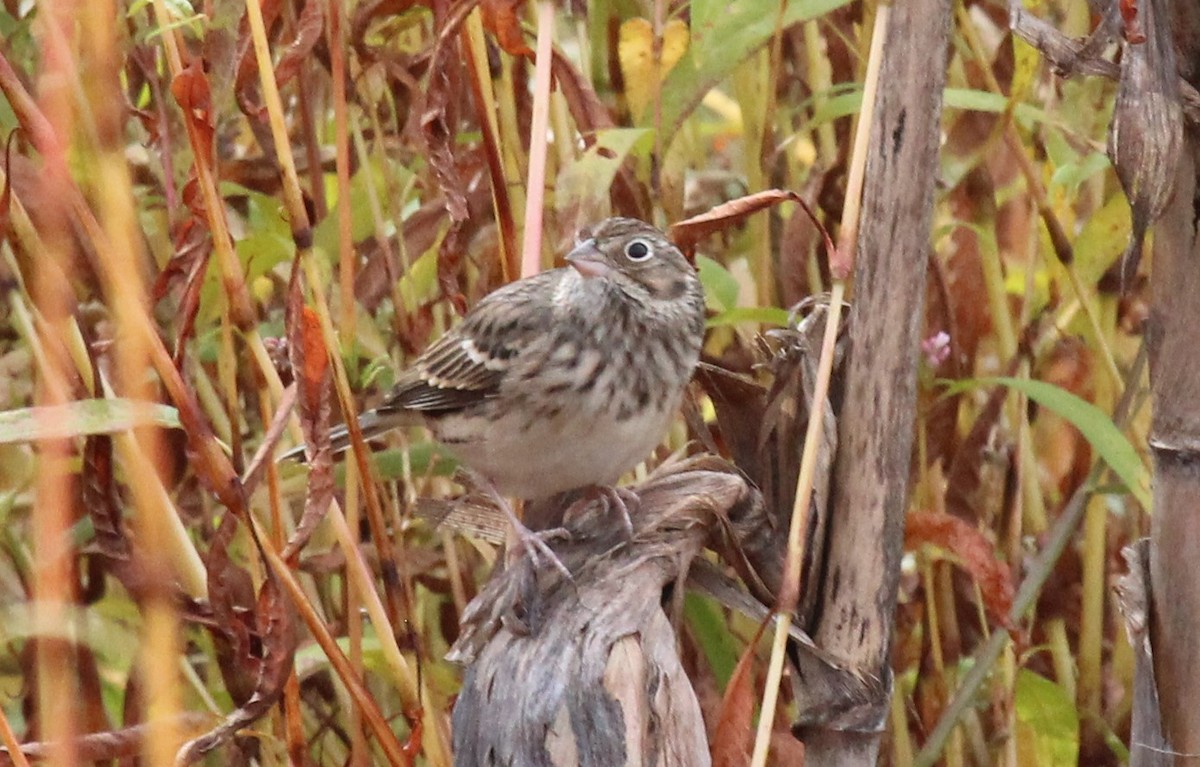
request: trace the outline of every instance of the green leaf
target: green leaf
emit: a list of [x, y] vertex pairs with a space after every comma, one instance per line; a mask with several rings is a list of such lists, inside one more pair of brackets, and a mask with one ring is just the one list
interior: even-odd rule
[[176, 408], [160, 404], [123, 399], [91, 399], [76, 401], [63, 405], [19, 409], [0, 413], [0, 443], [29, 442], [41, 439], [54, 439], [96, 434], [109, 434], [143, 426], [159, 426], [167, 428], [181, 428]]
[[698, 275], [704, 288], [707, 302], [709, 307], [719, 312], [726, 312], [736, 307], [739, 290], [739, 286], [735, 277], [723, 266], [714, 260], [698, 254], [696, 260]]
[[[722, 0], [694, 0], [691, 4], [691, 41], [688, 49], [666, 78], [661, 89], [661, 126], [663, 142], [666, 146], [684, 120], [702, 100], [706, 93], [728, 77], [738, 65], [770, 40], [781, 20], [784, 27], [822, 15], [848, 4], [848, 0], [790, 0], [785, 6], [780, 20], [780, 3], [775, 0], [740, 0], [734, 4]], [[649, 109], [640, 122], [645, 127], [653, 127], [655, 123], [654, 109]]]
[[720, 685], [724, 689], [733, 673], [739, 658], [739, 646], [729, 629], [727, 622], [720, 608], [711, 600], [698, 594], [688, 593], [684, 601], [684, 616], [690, 630]]
[[[1009, 101], [1005, 96], [987, 91], [962, 88], [946, 88], [943, 94], [944, 108], [995, 113], [1004, 113], [1009, 105]], [[1039, 122], [1050, 122], [1049, 116], [1042, 110], [1027, 104], [1018, 104], [1014, 109], [1014, 116], [1024, 124]]]
[[1092, 152], [1075, 162], [1067, 162], [1058, 166], [1051, 177], [1051, 183], [1063, 187], [1069, 194], [1074, 195], [1081, 184], [1096, 175], [1103, 172], [1111, 167], [1111, 163], [1107, 155], [1101, 152]]
[[711, 328], [735, 325], [742, 323], [752, 323], [779, 326], [787, 326], [790, 314], [787, 310], [776, 307], [736, 307], [721, 312], [707, 321], [707, 326]]
[[[453, 476], [458, 466], [458, 461], [444, 446], [431, 441], [412, 442], [407, 448], [409, 468], [413, 476]], [[373, 456], [376, 474], [382, 480], [402, 480], [405, 476], [404, 469], [405, 451], [400, 449], [386, 449], [375, 452]], [[339, 486], [344, 486], [345, 478], [345, 463], [339, 463], [335, 469], [335, 479]]]
[[[1151, 509], [1148, 471], [1134, 447], [1103, 410], [1060, 387], [1043, 381], [1005, 377], [969, 380], [961, 382], [965, 387], [1003, 385], [1021, 392], [1029, 398], [1060, 416], [1075, 426], [1125, 486], [1129, 493], [1146, 509]], [[951, 388], [958, 388], [958, 382]]]
[[1015, 707], [1020, 750], [1029, 760], [1018, 760], [1023, 764], [1033, 764], [1039, 767], [1073, 767], [1077, 764], [1079, 747], [1079, 715], [1074, 703], [1061, 686], [1027, 669], [1019, 669], [1015, 684]]
[[[962, 88], [946, 88], [943, 93], [944, 107], [948, 110], [953, 109], [1001, 114], [1007, 109], [1009, 102], [1004, 96], [987, 91]], [[860, 111], [862, 93], [860, 84], [847, 92], [841, 92], [830, 96], [813, 115], [808, 126], [815, 125], [856, 114]], [[1051, 122], [1049, 116], [1042, 110], [1027, 104], [1017, 104], [1014, 109], [1014, 115], [1023, 125]]]
[[[364, 165], [351, 177], [349, 190], [351, 217], [351, 237], [354, 242], [362, 241], [374, 233], [376, 224], [371, 198], [373, 192], [384, 207], [383, 215], [388, 215], [389, 206], [384, 201], [397, 198], [404, 194], [410, 183], [413, 175], [412, 170], [396, 164], [385, 171], [374, 159]], [[313, 233], [314, 247], [336, 260], [339, 246], [339, 221], [337, 215], [329, 215], [316, 226]], [[336, 207], [339, 190], [335, 177], [331, 174], [327, 176], [326, 191], [331, 211]], [[394, 224], [389, 219], [379, 223], [385, 233], [390, 234], [394, 231]], [[419, 254], [409, 254], [414, 257]]]

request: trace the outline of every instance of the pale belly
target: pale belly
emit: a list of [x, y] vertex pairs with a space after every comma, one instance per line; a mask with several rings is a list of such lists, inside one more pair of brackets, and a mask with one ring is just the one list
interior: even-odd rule
[[[446, 419], [434, 430], [463, 463], [492, 482], [502, 494], [525, 499], [536, 499], [590, 485], [610, 485], [647, 457], [663, 436], [675, 407], [647, 413], [622, 421], [608, 415], [588, 417], [576, 412], [536, 421], [525, 430], [502, 420], [488, 425], [486, 437], [479, 439], [478, 423], [467, 423], [458, 419]], [[467, 434], [477, 438], [468, 441], [463, 439]]]

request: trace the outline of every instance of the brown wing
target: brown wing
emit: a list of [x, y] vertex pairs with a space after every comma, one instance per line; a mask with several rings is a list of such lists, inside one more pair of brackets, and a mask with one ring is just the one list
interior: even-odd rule
[[426, 350], [402, 376], [378, 410], [382, 413], [391, 410], [416, 410], [432, 414], [460, 410], [495, 396], [506, 374], [522, 350], [536, 335], [539, 326], [547, 322], [553, 289], [561, 277], [560, 270], [553, 270], [506, 286], [488, 295], [464, 318], [463, 322]]
[[379, 407], [380, 411], [399, 409], [437, 412], [462, 409], [497, 394], [507, 365], [500, 360], [493, 359], [481, 354], [474, 342], [458, 333], [452, 333], [445, 336], [418, 359], [414, 366], [403, 374], [388, 397]]

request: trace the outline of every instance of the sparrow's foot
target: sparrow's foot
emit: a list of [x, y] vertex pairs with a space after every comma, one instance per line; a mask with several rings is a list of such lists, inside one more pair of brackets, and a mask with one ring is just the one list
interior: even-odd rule
[[508, 500], [501, 495], [492, 483], [485, 478], [476, 475], [477, 484], [508, 519], [517, 540], [517, 547], [528, 555], [534, 567], [540, 567], [543, 559], [556, 569], [569, 581], [573, 580], [571, 572], [547, 543], [547, 541], [570, 537], [569, 531], [561, 527], [540, 531], [533, 531], [521, 522]]
[[627, 540], [631, 539], [634, 534], [631, 512], [636, 511], [640, 505], [640, 499], [634, 492], [626, 488], [604, 485], [593, 485], [583, 490], [582, 495], [565, 511], [564, 518], [568, 520], [581, 514], [593, 503], [598, 500], [603, 501], [606, 512], [615, 512]]
[[615, 510], [628, 538], [632, 538], [634, 534], [632, 515], [640, 506], [640, 499], [635, 493], [627, 488], [612, 486], [602, 486], [598, 488], [611, 509]]

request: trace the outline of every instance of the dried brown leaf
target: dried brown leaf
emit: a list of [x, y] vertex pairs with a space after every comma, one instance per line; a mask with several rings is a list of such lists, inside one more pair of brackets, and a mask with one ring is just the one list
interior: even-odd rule
[[757, 647], [767, 622], [762, 622], [753, 637], [748, 643], [737, 663], [722, 698], [717, 721], [711, 742], [713, 767], [740, 767], [748, 763], [754, 736], [753, 717], [755, 712], [756, 694], [753, 671]]
[[[552, 55], [552, 73], [585, 145], [589, 147], [595, 142], [597, 131], [615, 127], [616, 123], [607, 107], [595, 92], [590, 83], [561, 52], [554, 51]], [[614, 214], [648, 220], [651, 207], [648, 191], [636, 176], [632, 159], [627, 159], [618, 170], [611, 187], [612, 209]]]
[[989, 393], [987, 401], [954, 456], [947, 471], [947, 484], [945, 492], [945, 506], [948, 512], [966, 521], [978, 521], [985, 516], [980, 510], [980, 490], [983, 485], [982, 471], [984, 462], [988, 455], [997, 452], [996, 435], [1008, 391], [1006, 387], [997, 386]]
[[237, 529], [237, 522], [232, 514], [225, 514], [209, 544], [205, 563], [207, 572], [209, 605], [212, 613], [212, 621], [209, 627], [212, 632], [219, 670], [227, 690], [235, 703], [242, 705], [253, 695], [257, 673], [258, 659], [255, 654], [252, 636], [254, 599], [253, 583], [249, 573], [233, 561], [228, 551]]
[[457, 223], [467, 219], [466, 185], [456, 164], [456, 133], [458, 118], [459, 81], [463, 64], [458, 51], [458, 29], [474, 6], [473, 2], [464, 2], [457, 6], [439, 31], [430, 56], [429, 79], [420, 103], [418, 125], [426, 147], [428, 161], [445, 197], [445, 206], [453, 222]]
[[211, 88], [201, 60], [195, 57], [181, 73], [172, 80], [171, 89], [173, 95], [183, 111], [185, 121], [196, 135], [195, 146], [204, 153], [206, 157], [211, 157], [214, 149], [215, 121], [213, 111]]
[[[70, 746], [70, 752], [82, 763], [104, 762], [119, 759], [135, 759], [144, 752], [146, 738], [151, 727], [160, 728], [169, 723], [187, 733], [201, 732], [210, 725], [213, 717], [207, 713], [185, 712], [177, 715], [167, 722], [160, 720], [152, 724], [140, 724], [113, 730], [91, 732], [74, 739]], [[38, 761], [48, 761], [62, 753], [60, 744], [44, 742], [27, 742], [20, 745], [21, 752], [30, 759]], [[0, 749], [0, 764], [11, 764], [6, 752]]]
[[301, 66], [309, 56], [324, 31], [324, 13], [323, 4], [317, 0], [307, 0], [298, 19], [295, 37], [282, 54], [275, 68], [275, 75], [278, 85], [282, 86], [298, 75]]
[[1133, 285], [1146, 231], [1162, 213], [1173, 194], [1176, 169], [1182, 146], [1183, 115], [1169, 20], [1169, 5], [1159, 0], [1142, 0], [1136, 4], [1123, 0], [1121, 6], [1125, 29], [1119, 84], [1108, 140], [1108, 152], [1132, 209], [1131, 241], [1120, 262], [1121, 291], [1128, 291]]
[[[237, 69], [234, 81], [234, 91], [239, 108], [249, 117], [261, 121], [265, 120], [265, 107], [257, 102], [258, 76], [258, 67], [248, 17], [244, 14], [239, 22], [236, 50]], [[270, 32], [280, 15], [283, 4], [282, 0], [262, 0], [260, 7], [264, 28]]]
[[290, 602], [272, 577], [263, 584], [258, 597], [255, 612], [258, 636], [261, 643], [261, 654], [257, 664], [253, 693], [245, 703], [227, 716], [223, 723], [208, 733], [190, 741], [181, 748], [176, 760], [177, 765], [187, 765], [229, 740], [236, 732], [264, 716], [281, 696], [288, 677], [291, 673], [296, 645], [296, 628]]
[[1014, 596], [1011, 568], [998, 558], [995, 548], [976, 527], [957, 517], [942, 512], [910, 512], [907, 517], [905, 535], [905, 546], [910, 549], [928, 543], [952, 553], [960, 564], [976, 581], [980, 589], [986, 612], [996, 624], [1008, 626], [1008, 615]]
[[521, 30], [519, 12], [524, 0], [482, 0], [480, 7], [484, 27], [494, 35], [503, 50], [513, 56], [532, 56], [533, 52], [526, 44]]
[[723, 230], [743, 220], [750, 215], [787, 201], [797, 202], [805, 210], [824, 237], [827, 253], [834, 254], [834, 248], [830, 237], [801, 196], [792, 190], [769, 189], [742, 197], [719, 205], [707, 212], [673, 224], [669, 231], [670, 237], [683, 252], [690, 256], [694, 254], [696, 246], [704, 237]]
[[300, 523], [283, 553], [284, 558], [290, 561], [307, 542], [317, 525], [323, 518], [333, 498], [334, 484], [329, 432], [331, 389], [330, 366], [319, 319], [315, 311], [303, 303], [300, 287], [299, 258], [294, 263], [287, 296], [287, 316], [288, 348], [292, 371], [297, 385], [300, 420], [305, 439], [306, 462], [310, 465], [304, 510]]

